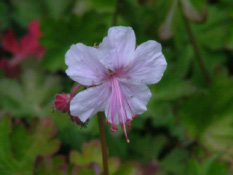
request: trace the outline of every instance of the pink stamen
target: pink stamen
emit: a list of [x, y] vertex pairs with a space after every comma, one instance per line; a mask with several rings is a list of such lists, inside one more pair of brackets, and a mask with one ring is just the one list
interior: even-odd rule
[[[130, 131], [131, 129], [131, 124], [130, 123], [132, 120], [128, 118], [127, 113], [124, 105], [123, 107], [126, 118], [126, 123], [129, 128]], [[127, 101], [126, 99], [125, 101]]]
[[110, 104], [108, 108], [106, 123], [108, 124], [109, 122], [110, 124], [109, 120], [108, 120], [111, 107]]
[[[132, 121], [128, 118], [127, 113], [124, 105], [123, 105], [124, 112], [126, 117], [126, 123], [128, 123], [128, 121]], [[127, 125], [129, 125], [127, 124]]]
[[112, 128], [115, 128], [114, 118], [115, 114], [115, 109], [116, 103], [115, 105], [116, 99], [116, 97], [114, 92], [112, 90], [112, 100], [111, 98], [112, 102], [111, 114]]
[[[131, 114], [132, 114], [132, 118], [136, 116], [136, 113], [135, 115], [133, 111], [132, 110], [132, 109], [127, 100], [128, 99], [124, 97], [126, 96], [123, 96], [125, 99], [127, 105], [130, 110]], [[126, 116], [126, 123], [129, 128], [130, 131], [132, 128], [130, 123], [132, 120], [128, 118], [127, 113]], [[125, 108], [124, 106], [125, 114], [126, 112]], [[122, 95], [124, 95], [123, 93]]]
[[[124, 111], [125, 109], [122, 98], [122, 95], [118, 81], [114, 78], [113, 80], [113, 84], [115, 87], [116, 93], [119, 99], [120, 106], [120, 110], [119, 108], [117, 109], [121, 111], [121, 114], [122, 120], [124, 132], [126, 139], [126, 140], [129, 144], [129, 140], [128, 138], [125, 124], [126, 120], [124, 117]], [[127, 115], [125, 110], [126, 117], [127, 119]]]
[[[115, 126], [115, 122], [116, 118], [114, 118], [117, 116], [118, 117], [118, 121], [121, 126], [124, 130], [124, 135], [125, 133], [126, 140], [128, 143], [130, 142], [127, 134], [126, 124], [129, 128], [130, 131], [131, 129], [131, 127], [130, 122], [132, 121], [129, 117], [127, 113], [127, 106], [130, 111], [133, 117], [134, 116], [135, 116], [132, 109], [129, 104], [125, 95], [122, 91], [119, 83], [116, 77], [117, 73], [111, 72], [109, 76], [109, 78], [112, 88], [111, 105], [108, 107], [107, 118], [106, 122], [110, 122], [108, 121], [110, 120], [112, 124], [111, 129], [113, 132], [117, 131], [117, 127]], [[110, 115], [110, 111], [111, 109], [111, 113]], [[116, 116], [115, 116], [115, 114], [117, 114]]]
[[127, 127], [128, 125], [130, 131], [132, 128], [130, 122], [133, 121], [129, 119], [129, 120], [126, 121]]
[[[121, 121], [120, 115], [120, 111], [118, 110], [117, 110], [117, 114], [119, 123], [121, 124], [123, 122], [125, 121]], [[118, 101], [118, 95], [117, 97], [117, 109], [120, 109], [120, 107]]]
[[133, 113], [132, 109], [127, 100], [125, 100], [127, 104], [127, 106], [128, 106], [133, 117], [137, 114], [134, 114], [134, 111]]

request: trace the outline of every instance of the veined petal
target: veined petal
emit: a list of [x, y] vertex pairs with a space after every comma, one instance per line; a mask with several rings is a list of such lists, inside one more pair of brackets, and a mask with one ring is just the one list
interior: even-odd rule
[[95, 48], [86, 46], [80, 43], [73, 45], [71, 47], [66, 54], [65, 59], [66, 65], [67, 63], [68, 68], [66, 71], [67, 75], [75, 81], [79, 82], [81, 84], [89, 86], [92, 85], [96, 85], [100, 84], [103, 80], [107, 72], [107, 69], [103, 66], [99, 60], [99, 51]]
[[118, 27], [114, 27], [110, 28], [108, 32], [108, 36], [104, 38], [102, 42], [99, 47], [99, 49], [103, 54], [103, 56], [100, 61], [104, 64], [106, 68], [113, 70], [111, 71], [116, 71], [125, 67], [129, 64], [128, 63], [132, 61], [136, 43], [135, 35], [133, 29], [130, 27], [124, 27], [120, 26]]
[[89, 118], [91, 117], [96, 113], [100, 111], [104, 111], [106, 105], [108, 101], [108, 99], [110, 95], [110, 88], [106, 83], [95, 87], [89, 88], [79, 93], [71, 100], [70, 105], [70, 111], [72, 116], [78, 116], [82, 122], [84, 122]]
[[146, 106], [148, 102], [152, 95], [148, 87], [144, 84], [142, 84], [131, 82], [124, 80], [117, 79], [117, 83], [118, 84], [113, 85], [111, 94], [109, 97], [110, 100], [105, 109], [105, 113], [107, 118], [109, 122], [115, 124], [124, 123], [128, 120], [126, 119], [132, 120], [132, 117], [136, 114], [141, 114], [147, 110]]
[[135, 59], [134, 59], [132, 64], [130, 64], [130, 65], [125, 73], [124, 77], [135, 82], [139, 82], [147, 84], [153, 84], [159, 82], [162, 77], [165, 70], [167, 66], [167, 63], [162, 53], [161, 49], [161, 45], [155, 41], [148, 41], [144, 43], [143, 42], [140, 46], [139, 45], [135, 51]]
[[[141, 114], [147, 110], [146, 106], [152, 95], [148, 87], [144, 84], [142, 84], [120, 80], [120, 82], [121, 88], [123, 92], [128, 103], [127, 105], [129, 106], [128, 109], [132, 114], [132, 112], [135, 114]], [[131, 117], [130, 119], [132, 119]]]
[[[119, 102], [115, 101], [116, 105], [115, 109], [114, 110], [112, 106], [111, 106], [112, 104], [111, 103], [107, 104], [106, 108], [105, 109], [105, 115], [107, 119], [108, 122], [113, 124], [117, 125], [123, 122], [125, 123], [127, 119], [126, 118], [125, 112], [122, 106], [119, 105]], [[132, 114], [132, 113], [128, 107], [126, 102], [124, 101], [125, 108], [128, 119], [132, 120], [133, 115]], [[124, 116], [122, 117], [122, 112], [121, 114], [122, 109], [124, 113], [123, 114]], [[117, 107], [118, 104], [118, 109]], [[113, 118], [112, 116], [113, 113]]]

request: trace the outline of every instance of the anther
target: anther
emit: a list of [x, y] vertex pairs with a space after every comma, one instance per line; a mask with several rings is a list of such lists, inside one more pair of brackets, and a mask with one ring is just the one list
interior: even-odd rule
[[119, 129], [114, 125], [111, 126], [111, 131], [114, 132], [115, 132]]
[[130, 131], [131, 129], [132, 128], [130, 122], [133, 120], [127, 120], [126, 123], [129, 129]]

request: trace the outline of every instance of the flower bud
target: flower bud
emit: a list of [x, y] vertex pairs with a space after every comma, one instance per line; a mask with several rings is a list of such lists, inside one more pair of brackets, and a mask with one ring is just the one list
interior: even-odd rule
[[70, 94], [66, 94], [64, 93], [62, 94], [58, 94], [55, 96], [54, 107], [55, 110], [58, 110], [64, 113], [69, 112], [69, 108], [71, 97], [70, 99]]

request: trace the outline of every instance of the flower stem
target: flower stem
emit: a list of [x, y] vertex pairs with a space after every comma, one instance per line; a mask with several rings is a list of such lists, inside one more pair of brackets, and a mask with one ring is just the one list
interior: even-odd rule
[[189, 20], [185, 15], [183, 9], [182, 1], [181, 3], [179, 0], [179, 5], [181, 9], [181, 11], [184, 21], [186, 29], [194, 51], [195, 57], [199, 65], [203, 75], [206, 80], [207, 84], [210, 84], [211, 82], [211, 77], [208, 72], [203, 60], [203, 58], [199, 49], [194, 35], [192, 29], [190, 25], [190, 21]]
[[75, 86], [72, 90], [71, 95], [71, 99], [74, 97], [76, 92], [79, 88], [80, 87], [83, 85], [79, 84]]
[[117, 18], [119, 13], [120, 7], [120, 0], [116, 0], [116, 4], [114, 14], [113, 15], [112, 24], [114, 27], [117, 23]]
[[103, 115], [102, 112], [98, 112], [97, 114], [98, 118], [98, 122], [100, 134], [101, 145], [102, 151], [102, 158], [104, 171], [104, 175], [108, 175], [109, 174], [108, 169], [108, 163], [107, 148], [105, 136], [104, 125]]

